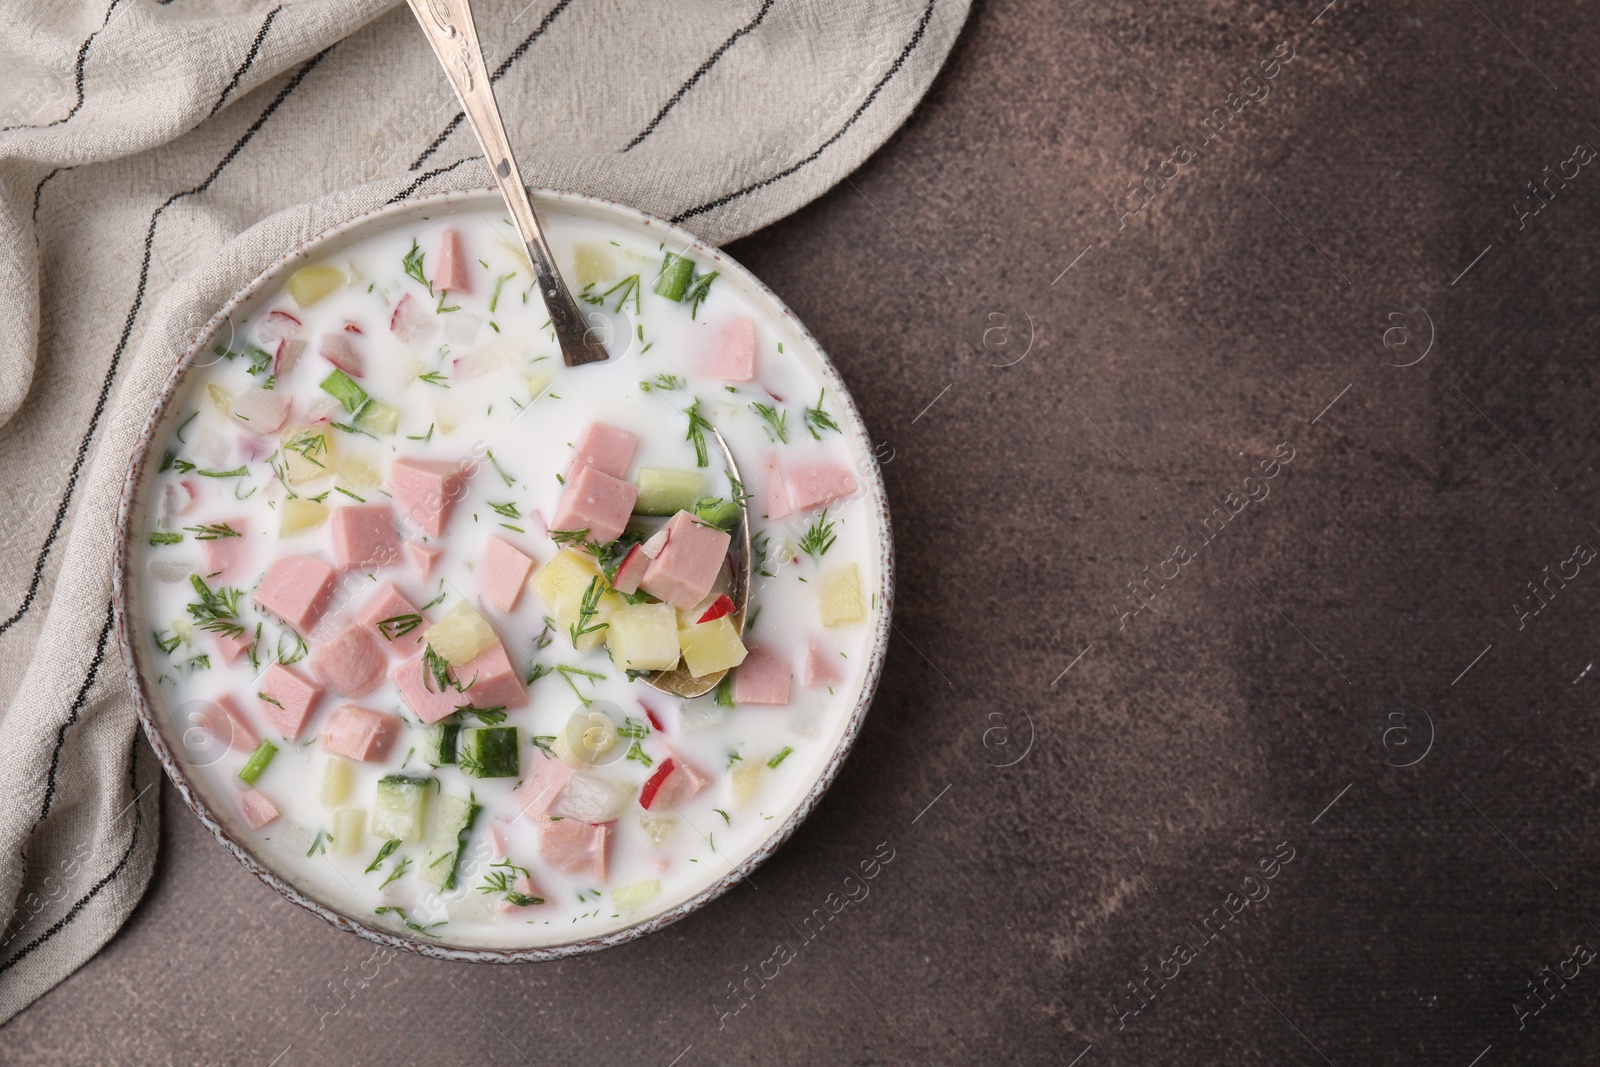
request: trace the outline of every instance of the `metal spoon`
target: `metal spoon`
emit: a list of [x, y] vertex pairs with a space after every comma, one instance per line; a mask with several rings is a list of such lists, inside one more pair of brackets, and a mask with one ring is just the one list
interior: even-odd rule
[[[730, 544], [730, 552], [723, 565], [716, 587], [730, 594], [735, 604], [734, 623], [741, 637], [745, 628], [748, 596], [752, 578], [753, 562], [750, 540], [749, 515], [745, 494], [737, 493], [736, 498], [740, 513], [739, 526]], [[682, 665], [670, 671], [658, 671], [644, 677], [645, 682], [659, 691], [685, 698], [699, 697], [713, 690], [728, 672], [724, 671], [696, 678]], [[719, 432], [712, 428], [711, 432], [724, 458], [729, 475], [741, 488], [744, 484], [727, 443]]]
[[407, 0], [463, 105], [464, 112], [483, 148], [508, 209], [526, 247], [527, 255], [567, 367], [605, 360], [609, 354], [588, 326], [561, 276], [532, 207], [500, 115], [477, 36], [469, 0]]

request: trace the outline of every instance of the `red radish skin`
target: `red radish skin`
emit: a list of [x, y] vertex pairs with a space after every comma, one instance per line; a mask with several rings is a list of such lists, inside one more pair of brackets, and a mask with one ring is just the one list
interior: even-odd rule
[[348, 375], [358, 378], [364, 376], [364, 361], [344, 334], [324, 334], [319, 343], [319, 354]]
[[704, 624], [729, 615], [736, 609], [734, 603], [729, 595], [723, 594], [716, 599], [697, 622]]
[[630, 595], [637, 592], [639, 584], [650, 562], [640, 546], [636, 544], [630, 548], [619, 566], [612, 586], [619, 592]]
[[264, 345], [269, 345], [297, 335], [302, 324], [300, 320], [286, 312], [279, 310], [272, 310], [264, 317], [258, 329], [258, 335]]
[[642, 787], [640, 794], [640, 804], [646, 810], [650, 809], [659, 791], [675, 769], [675, 765], [673, 759], [666, 759]]
[[363, 333], [362, 329], [356, 324], [347, 322], [343, 328], [345, 332], [353, 333], [358, 335]]
[[650, 707], [641, 701], [640, 705], [648, 719], [653, 729], [657, 732], [665, 732], [657, 713]]

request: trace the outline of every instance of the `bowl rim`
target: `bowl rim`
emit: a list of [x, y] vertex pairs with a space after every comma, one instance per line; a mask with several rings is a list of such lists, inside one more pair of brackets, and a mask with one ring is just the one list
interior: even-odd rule
[[329, 226], [292, 246], [229, 297], [197, 333], [170, 372], [138, 434], [118, 502], [112, 583], [117, 643], [139, 721], [166, 774], [190, 810], [235, 859], [283, 897], [335, 927], [382, 946], [444, 960], [491, 963], [519, 963], [566, 959], [628, 942], [668, 927], [726, 893], [786, 843], [827, 792], [853, 747], [880, 682], [891, 628], [894, 550], [886, 488], [871, 439], [852, 395], [831, 359], [801, 321], [771, 289], [734, 258], [684, 228], [629, 205], [592, 195], [538, 188], [529, 190], [538, 206], [556, 205], [634, 225], [657, 226], [756, 288], [817, 352], [823, 377], [833, 389], [865, 462], [858, 467], [876, 515], [879, 546], [877, 594], [881, 606], [860, 693], [839, 741], [808, 790], [783, 821], [740, 863], [686, 900], [622, 928], [553, 945], [513, 948], [452, 945], [410, 937], [354, 917], [307, 895], [264, 862], [212, 812], [166, 741], [133, 642], [130, 568], [137, 556], [132, 538], [139, 493], [161, 426], [186, 376], [221, 326], [264, 286], [279, 281], [286, 266], [353, 232], [404, 216], [482, 198], [499, 202], [498, 191], [486, 187], [461, 189], [391, 201]]

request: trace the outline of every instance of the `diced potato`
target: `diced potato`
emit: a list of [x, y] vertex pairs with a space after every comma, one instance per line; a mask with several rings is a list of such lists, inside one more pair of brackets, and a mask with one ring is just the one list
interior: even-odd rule
[[350, 762], [338, 757], [330, 757], [325, 765], [321, 787], [321, 802], [324, 807], [337, 808], [348, 800], [353, 781], [353, 771]]
[[435, 424], [439, 432], [448, 434], [452, 432], [460, 425], [462, 418], [459, 406], [453, 401], [447, 398], [442, 398], [435, 401]]
[[662, 846], [670, 837], [678, 824], [677, 819], [663, 818], [645, 812], [640, 815], [640, 823], [647, 836], [656, 847]]
[[456, 605], [427, 632], [426, 641], [438, 655], [453, 667], [464, 666], [494, 644], [497, 638], [492, 628], [469, 603], [462, 601]]
[[586, 243], [575, 246], [572, 270], [573, 283], [581, 290], [585, 286], [609, 280], [613, 275], [614, 269], [611, 258], [604, 246]]
[[737, 666], [746, 657], [746, 650], [731, 617], [725, 616], [709, 622], [681, 628], [679, 638], [685, 665], [692, 675], [697, 678]]
[[527, 375], [527, 382], [530, 396], [530, 400], [537, 399], [547, 388], [552, 380], [552, 375], [545, 371], [536, 371]]
[[308, 307], [320, 300], [344, 284], [346, 276], [337, 268], [326, 265], [319, 265], [302, 268], [296, 272], [289, 278], [288, 287], [292, 296], [301, 308]]
[[627, 670], [669, 670], [676, 666], [680, 655], [676, 612], [670, 604], [624, 604], [607, 615], [606, 642], [615, 666]]
[[866, 616], [865, 604], [861, 591], [859, 571], [857, 565], [853, 562], [832, 573], [821, 585], [820, 596], [821, 619], [825, 626], [837, 627], [863, 622]]
[[321, 525], [328, 518], [328, 510], [325, 504], [304, 498], [287, 498], [280, 504], [280, 536], [289, 536]]
[[617, 744], [616, 727], [605, 714], [599, 711], [575, 712], [557, 735], [551, 747], [557, 756], [574, 768], [585, 769], [593, 765]]
[[[579, 621], [583, 599], [594, 578], [599, 576], [604, 587], [604, 578], [595, 560], [586, 553], [570, 548], [561, 551], [535, 573], [530, 582], [536, 593], [549, 609], [559, 631], [567, 636]], [[627, 605], [621, 596], [607, 589], [599, 598], [598, 613], [586, 622], [587, 627], [608, 621], [611, 614]], [[598, 629], [582, 635], [577, 641], [577, 650], [583, 652], [592, 651], [607, 639], [608, 629]]]
[[735, 768], [730, 776], [734, 803], [740, 806], [747, 804], [755, 795], [759, 782], [760, 773], [763, 766], [760, 762], [745, 760]]
[[173, 619], [170, 627], [176, 636], [180, 638], [185, 646], [193, 645], [194, 627], [187, 619]]
[[332, 430], [321, 427], [292, 427], [282, 434], [280, 451], [285, 477], [290, 485], [299, 485], [319, 479], [333, 472], [334, 465]]
[[661, 884], [658, 879], [650, 879], [618, 888], [612, 891], [613, 903], [619, 912], [626, 913], [638, 910], [660, 894]]
[[377, 435], [391, 435], [397, 431], [400, 414], [399, 410], [383, 402], [370, 399], [355, 421], [356, 427]]
[[363, 851], [365, 831], [366, 812], [359, 808], [343, 808], [336, 812], [333, 819], [332, 840], [332, 852], [343, 855], [354, 855]]
[[347, 486], [354, 489], [363, 489], [379, 486], [381, 479], [378, 471], [365, 461], [360, 459], [348, 458], [341, 461], [338, 473]]
[[207, 390], [209, 398], [215, 407], [224, 415], [231, 415], [234, 396], [224, 389], [213, 383], [207, 383]]

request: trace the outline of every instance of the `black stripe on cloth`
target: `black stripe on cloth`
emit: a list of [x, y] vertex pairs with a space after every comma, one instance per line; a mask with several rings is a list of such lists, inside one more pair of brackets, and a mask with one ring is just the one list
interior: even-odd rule
[[21, 604], [11, 616], [0, 623], [0, 637], [26, 615], [36, 598], [41, 585], [46, 561], [61, 530], [98, 425], [109, 399], [111, 389], [146, 294], [155, 233], [159, 219], [166, 209], [179, 200], [206, 191], [304, 79], [326, 56], [334, 46], [330, 46], [305, 62], [257, 119], [235, 143], [202, 183], [188, 190], [174, 194], [161, 204], [151, 216], [143, 246], [143, 256], [136, 293], [91, 416], [88, 428], [77, 449], [63, 497], [37, 558], [27, 591]]
[[[490, 76], [491, 85], [497, 82], [548, 28], [555, 18], [569, 6], [572, 0], [559, 0], [534, 29], [500, 65]], [[407, 170], [417, 171], [456, 129], [465, 118], [464, 112], [458, 111], [442, 131]]]
[[274, 21], [283, 8], [281, 4], [268, 13], [255, 36], [243, 61], [236, 69], [221, 93], [207, 117], [213, 116], [225, 103], [255, 60], [267, 34]]
[[433, 178], [453, 170], [474, 157], [466, 157], [455, 162], [429, 171], [419, 176], [385, 203], [393, 204], [408, 197], [422, 185]]
[[129, 787], [135, 800], [131, 805], [134, 809], [135, 821], [127, 848], [121, 858], [111, 870], [98, 881], [59, 919], [43, 933], [0, 964], [0, 975], [6, 972], [60, 932], [108, 885], [123, 872], [137, 845], [142, 826], [142, 809], [137, 802], [141, 795], [137, 788], [137, 751], [141, 738], [136, 729], [130, 748]]
[[765, 18], [775, 0], [763, 0], [760, 9], [750, 21], [736, 31], [700, 65], [684, 84], [679, 87], [645, 128], [623, 148], [623, 152], [629, 151], [648, 137], [682, 99], [737, 41], [754, 30]]
[[104, 30], [116, 8], [121, 4], [122, 0], [112, 0], [106, 11], [100, 27], [92, 33], [80, 44], [75, 65], [76, 102], [66, 115], [43, 125], [35, 125], [26, 123], [0, 128], [0, 133], [21, 129], [45, 129], [64, 124], [76, 115], [84, 105], [85, 99], [84, 91], [85, 69], [88, 52], [95, 39]]
[[937, 0], [928, 0], [927, 5], [911, 37], [887, 72], [873, 87], [861, 104], [837, 131], [805, 158], [776, 174], [675, 216], [670, 221], [678, 223], [723, 206], [737, 199], [773, 184], [793, 174], [816, 160], [846, 133], [873, 102], [886, 84], [892, 79], [919, 44], [931, 19]]
[[108, 604], [106, 618], [97, 642], [96, 650], [72, 705], [69, 716], [59, 727], [55, 746], [52, 753], [47, 782], [47, 789], [35, 827], [46, 818], [52, 805], [56, 789], [59, 764], [67, 732], [77, 721], [87, 703], [88, 695], [97, 679], [105, 654], [114, 618], [114, 605]]

